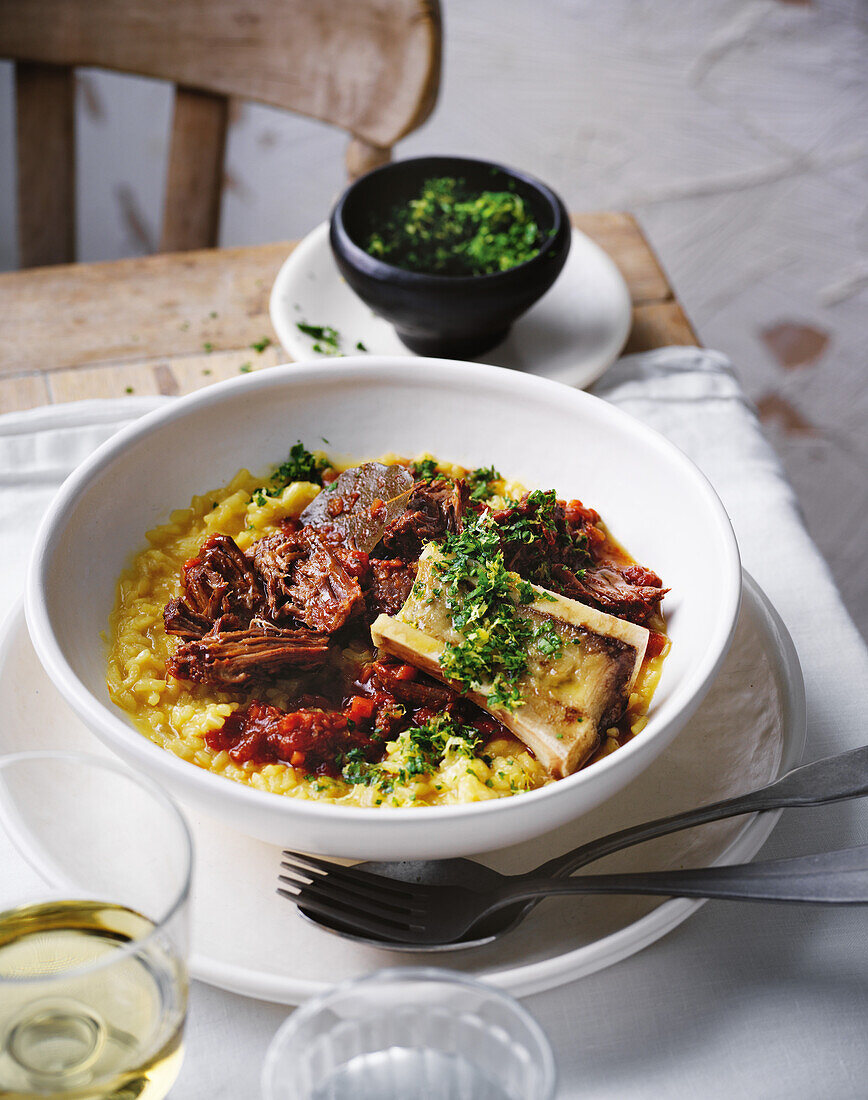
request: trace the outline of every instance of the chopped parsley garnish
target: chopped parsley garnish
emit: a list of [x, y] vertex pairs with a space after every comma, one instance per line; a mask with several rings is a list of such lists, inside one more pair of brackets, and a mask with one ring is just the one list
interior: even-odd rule
[[[540, 547], [554, 547], [557, 543], [562, 553], [566, 552], [570, 568], [580, 577], [584, 576], [584, 565], [590, 562], [587, 537], [584, 533], [576, 532], [571, 525], [557, 522], [557, 496], [554, 490], [547, 491], [535, 490], [526, 495], [520, 507], [516, 505], [501, 515], [498, 524], [504, 546], [509, 553], [512, 544], [523, 543]], [[551, 555], [547, 552], [536, 554], [521, 572], [534, 583], [548, 587], [552, 586]]]
[[536, 256], [543, 243], [543, 235], [522, 197], [513, 190], [492, 191], [471, 189], [462, 178], [441, 177], [426, 180], [417, 195], [391, 209], [385, 217], [371, 226], [372, 230], [364, 249], [375, 258], [408, 270], [446, 275], [485, 275], [507, 270]]
[[251, 362], [244, 362], [239, 367], [239, 372], [244, 373], [250, 373], [253, 369]]
[[480, 739], [477, 731], [472, 727], [463, 726], [447, 714], [438, 714], [422, 725], [410, 727], [399, 736], [398, 741], [401, 753], [407, 761], [406, 772], [408, 776], [428, 774], [440, 764], [448, 753], [472, 757]]
[[501, 480], [501, 474], [492, 466], [485, 468], [478, 468], [470, 472], [467, 479], [467, 483], [471, 490], [470, 500], [483, 501], [490, 499], [494, 494], [490, 483]]
[[255, 488], [249, 500], [261, 507], [265, 504], [265, 497], [277, 497], [289, 483], [301, 481], [322, 485], [322, 473], [333, 466], [325, 456], [310, 453], [300, 441], [290, 448], [288, 459], [277, 468], [270, 478], [268, 485]]
[[365, 757], [362, 749], [356, 747], [345, 754], [342, 776], [346, 782], [354, 785], [358, 784], [365, 785], [376, 785], [382, 790], [391, 789], [391, 787], [386, 788], [381, 784], [382, 774], [379, 765], [368, 762]]
[[424, 479], [428, 480], [433, 479], [438, 475], [438, 465], [436, 459], [428, 457], [411, 462], [410, 469], [416, 479]]
[[259, 340], [251, 343], [250, 347], [258, 353], [261, 354], [271, 345], [272, 341], [268, 336], [264, 336]]
[[[441, 659], [443, 672], [463, 690], [479, 690], [484, 683], [488, 685], [488, 704], [512, 710], [521, 705], [520, 681], [528, 669], [528, 651], [533, 645], [546, 656], [557, 659], [563, 651], [563, 640], [551, 623], [544, 620], [537, 623], [520, 609], [538, 598], [531, 584], [506, 569], [501, 542], [501, 533], [490, 512], [486, 511], [467, 520], [460, 535], [448, 535], [442, 546], [444, 560], [434, 566], [441, 578], [444, 604], [451, 614], [453, 628], [460, 636], [460, 642], [446, 644]], [[524, 529], [518, 521], [513, 528], [515, 534]], [[519, 517], [524, 525], [530, 523], [525, 517]]]
[[499, 529], [505, 542], [520, 541], [530, 543], [541, 537], [547, 541], [552, 541], [557, 535], [555, 511], [557, 504], [557, 498], [555, 490], [544, 491], [535, 489], [524, 498], [524, 508], [521, 512], [516, 508], [509, 514], [500, 519]]
[[360, 339], [355, 346], [356, 350], [363, 352], [367, 352], [368, 350], [363, 342]]
[[205, 341], [202, 346], [204, 351], [208, 354], [212, 353], [214, 349], [213, 343], [209, 341]]
[[282, 482], [281, 488], [294, 481], [304, 481], [322, 485], [322, 472], [332, 467], [331, 462], [324, 457], [315, 455], [307, 450], [300, 441], [290, 448], [289, 456], [287, 460], [279, 466], [272, 477], [272, 482]]
[[479, 732], [473, 727], [465, 726], [447, 714], [438, 714], [423, 724], [406, 728], [390, 746], [390, 760], [380, 764], [367, 762], [362, 749], [351, 749], [344, 758], [342, 776], [346, 782], [376, 787], [383, 793], [390, 793], [397, 784], [406, 784], [419, 777], [431, 774], [449, 757], [460, 756], [473, 758], [480, 741]]

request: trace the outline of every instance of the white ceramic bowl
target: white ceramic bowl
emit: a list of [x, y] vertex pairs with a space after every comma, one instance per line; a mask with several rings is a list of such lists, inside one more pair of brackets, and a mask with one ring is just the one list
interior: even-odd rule
[[[701, 473], [669, 442], [623, 412], [587, 394], [545, 380], [488, 366], [450, 361], [366, 356], [323, 363], [287, 365], [214, 385], [149, 414], [108, 441], [65, 482], [40, 528], [27, 581], [26, 614], [35, 647], [50, 677], [96, 736], [133, 766], [150, 774], [188, 805], [256, 837], [288, 847], [337, 856], [378, 859], [443, 858], [494, 849], [534, 837], [580, 815], [616, 793], [664, 749], [698, 706], [728, 649], [739, 606], [741, 575], [737, 546], [725, 510]], [[241, 466], [259, 472], [282, 460], [296, 439], [315, 447], [323, 436], [340, 455], [359, 459], [391, 451], [412, 455], [424, 450], [471, 467], [491, 464], [530, 487], [551, 488], [594, 507], [637, 560], [657, 571], [672, 591], [664, 602], [672, 643], [646, 729], [630, 743], [591, 767], [545, 788], [519, 796], [470, 805], [408, 809], [339, 807], [264, 793], [201, 769], [152, 744], [110, 701], [105, 684], [106, 655], [101, 637], [114, 601], [116, 580], [149, 531], [195, 494], [227, 483]]]

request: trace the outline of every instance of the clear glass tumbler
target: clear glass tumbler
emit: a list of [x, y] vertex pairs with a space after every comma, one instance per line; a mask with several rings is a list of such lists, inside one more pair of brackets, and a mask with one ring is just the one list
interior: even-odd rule
[[278, 1032], [267, 1053], [262, 1079], [264, 1100], [546, 1100], [554, 1096], [556, 1073], [551, 1048], [540, 1026], [513, 998], [490, 986], [451, 971], [429, 968], [394, 968], [345, 983], [293, 1012]]
[[75, 753], [35, 752], [0, 756], [0, 1097], [64, 1097], [70, 1100], [163, 1100], [180, 1069], [187, 996], [188, 906], [193, 849], [188, 828], [176, 806], [159, 788], [112, 761]]

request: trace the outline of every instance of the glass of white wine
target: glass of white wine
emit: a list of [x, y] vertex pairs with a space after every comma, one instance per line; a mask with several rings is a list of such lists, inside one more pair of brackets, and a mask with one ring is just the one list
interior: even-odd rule
[[0, 756], [0, 1096], [19, 1100], [40, 1096], [79, 1100], [162, 1100], [180, 1070], [187, 992], [188, 917], [192, 859], [191, 835], [177, 807], [159, 788], [110, 760], [75, 753], [35, 752]]

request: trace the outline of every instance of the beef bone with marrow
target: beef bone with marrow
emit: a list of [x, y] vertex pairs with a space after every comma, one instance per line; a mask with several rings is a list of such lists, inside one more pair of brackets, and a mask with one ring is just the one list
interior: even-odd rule
[[[598, 747], [603, 731], [622, 714], [640, 670], [649, 638], [647, 629], [532, 585], [539, 598], [519, 611], [550, 623], [565, 642], [560, 658], [528, 652], [528, 670], [519, 681], [522, 703], [513, 710], [488, 704], [489, 685], [483, 684], [466, 695], [482, 707], [530, 747], [543, 765], [558, 778], [576, 771]], [[397, 657], [448, 683], [441, 661], [446, 644], [460, 641], [449, 611], [437, 594], [439, 587], [434, 567], [443, 559], [438, 549], [429, 545], [420, 560], [416, 584], [398, 616], [379, 615], [371, 627], [372, 638], [381, 651]]]

